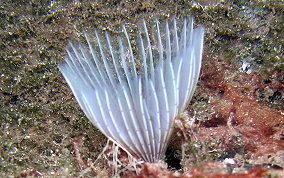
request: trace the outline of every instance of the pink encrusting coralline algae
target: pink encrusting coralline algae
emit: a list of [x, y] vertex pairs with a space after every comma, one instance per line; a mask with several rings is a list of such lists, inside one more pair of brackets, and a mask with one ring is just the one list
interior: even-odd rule
[[[193, 28], [193, 18], [183, 20], [185, 21], [179, 26], [174, 18], [171, 22], [165, 21], [162, 26], [158, 20], [148, 29], [145, 21], [142, 22], [141, 29], [136, 35], [137, 39], [133, 40], [128, 33], [124, 24], [122, 27], [123, 35], [111, 37], [107, 31], [102, 36], [95, 30], [93, 38], [86, 34], [87, 46], [81, 44], [77, 45], [70, 43], [70, 47], [67, 51], [68, 55], [65, 59], [67, 63], [59, 65], [59, 68], [72, 90], [80, 106], [91, 122], [106, 136], [112, 141], [128, 153], [145, 161], [153, 163], [163, 159], [170, 138], [173, 131], [175, 116], [184, 111], [193, 95], [199, 76], [202, 58], [204, 27]], [[150, 28], [154, 33], [148, 33]]]

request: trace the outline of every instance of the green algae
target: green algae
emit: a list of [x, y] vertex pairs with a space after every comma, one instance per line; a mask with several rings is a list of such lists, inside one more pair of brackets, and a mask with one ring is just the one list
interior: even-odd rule
[[[73, 2], [65, 1], [8, 1], [0, 2], [0, 118], [1, 122], [0, 149], [0, 175], [20, 175], [24, 170], [33, 169], [38, 171], [45, 175], [61, 175], [62, 171], [66, 175], [78, 175], [80, 168], [73, 152], [72, 142], [75, 138], [83, 141], [84, 158], [95, 159], [105, 143], [105, 137], [89, 122], [80, 109], [66, 83], [57, 68], [57, 64], [63, 62], [67, 40], [83, 40], [82, 31], [91, 31], [95, 28], [102, 30], [108, 30], [114, 33], [120, 33], [119, 26], [124, 22], [135, 23], [143, 19], [149, 19], [173, 17], [182, 18], [188, 16], [194, 16], [197, 24], [202, 24], [206, 27], [205, 50], [205, 55], [222, 58], [231, 62], [234, 66], [241, 68], [244, 61], [249, 63], [249, 69], [264, 74], [274, 69], [283, 71], [284, 67], [283, 56], [284, 32], [284, 20], [283, 16], [284, 6], [281, 1], [204, 1], [194, 3], [182, 0], [168, 1], [164, 0], [112, 1]], [[207, 113], [198, 117], [208, 117]]]

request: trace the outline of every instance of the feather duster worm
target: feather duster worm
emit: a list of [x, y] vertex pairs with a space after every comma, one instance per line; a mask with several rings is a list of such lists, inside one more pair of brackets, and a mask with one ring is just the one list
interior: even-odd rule
[[91, 122], [105, 135], [128, 153], [136, 156], [147, 162], [156, 162], [163, 159], [173, 128], [175, 116], [184, 111], [194, 92], [200, 71], [203, 45], [204, 28], [200, 27], [193, 29], [193, 19], [186, 20], [179, 28], [175, 19], [170, 24], [167, 20], [162, 29], [158, 19], [152, 29], [155, 32], [150, 35], [145, 21], [143, 21], [142, 29], [137, 35], [136, 45], [134, 46], [125, 26], [121, 26], [124, 34], [113, 39], [107, 32], [101, 37], [96, 30], [93, 39], [86, 34], [87, 46], [70, 44], [71, 48], [67, 50], [66, 64], [59, 65], [59, 68], [72, 90], [80, 106]]

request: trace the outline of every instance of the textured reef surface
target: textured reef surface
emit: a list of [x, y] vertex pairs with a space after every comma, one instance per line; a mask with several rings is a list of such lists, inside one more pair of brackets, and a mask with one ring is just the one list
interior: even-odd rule
[[[123, 23], [134, 32], [141, 19], [151, 21], [157, 19], [195, 17], [196, 24], [205, 26], [205, 45], [200, 79], [194, 96], [185, 114], [179, 117], [175, 132], [166, 155], [169, 168], [163, 164], [145, 164], [139, 176], [130, 170], [120, 171], [121, 176], [145, 177], [150, 175], [157, 176], [165, 175], [172, 176], [242, 177], [283, 176], [284, 160], [284, 133], [283, 129], [284, 115], [284, 56], [283, 51], [284, 37], [283, 2], [275, 0], [271, 1], [208, 1], [204, 0], [192, 2], [181, 0], [157, 0], [153, 1], [147, 0], [127, 1], [121, 0], [91, 1], [52, 1], [48, 0], [38, 1], [16, 1], [9, 0], [0, 2], [0, 142], [0, 176], [36, 177], [41, 176], [79, 176], [90, 177], [94, 176], [105, 177], [112, 174], [112, 168], [104, 158], [93, 163], [104, 148], [106, 139], [88, 120], [84, 115], [58, 69], [57, 64], [62, 63], [68, 41], [81, 41], [85, 38], [82, 32], [86, 31], [91, 33], [93, 29], [108, 30], [112, 35], [121, 33], [120, 25]], [[180, 172], [170, 171], [175, 168]]]

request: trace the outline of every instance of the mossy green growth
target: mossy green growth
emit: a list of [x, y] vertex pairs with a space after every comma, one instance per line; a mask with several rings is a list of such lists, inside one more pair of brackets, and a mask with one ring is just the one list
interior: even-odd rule
[[43, 176], [67, 176], [78, 175], [81, 169], [74, 155], [72, 141], [77, 138], [83, 142], [83, 154], [85, 159], [90, 158], [94, 160], [101, 150], [106, 141], [104, 136], [89, 122], [80, 109], [66, 83], [57, 68], [57, 64], [63, 62], [63, 58], [66, 54], [65, 49], [68, 40], [79, 41], [83, 39], [82, 31], [92, 32], [94, 28], [101, 30], [108, 30], [112, 33], [119, 33], [121, 23], [134, 24], [142, 19], [151, 20], [157, 17], [161, 19], [176, 17], [181, 19], [187, 16], [194, 16], [197, 23], [206, 27], [205, 48], [205, 55], [224, 58], [232, 62], [235, 66], [240, 67], [244, 61], [249, 62], [253, 70], [263, 72], [276, 68], [283, 71], [284, 67], [283, 60], [284, 21], [283, 17], [284, 5], [279, 1], [252, 1], [248, 2], [244, 0], [228, 2], [222, 1], [198, 1], [194, 3], [182, 0], [169, 1], [165, 0], [111, 1], [44, 1], [16, 1], [8, 0], [0, 2], [0, 128], [0, 177], [17, 176], [29, 169], [38, 170]]

